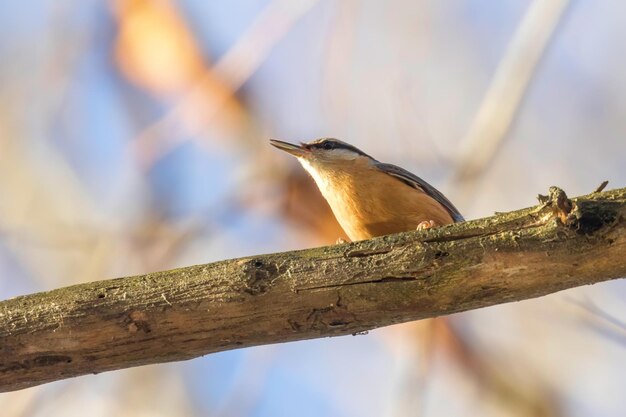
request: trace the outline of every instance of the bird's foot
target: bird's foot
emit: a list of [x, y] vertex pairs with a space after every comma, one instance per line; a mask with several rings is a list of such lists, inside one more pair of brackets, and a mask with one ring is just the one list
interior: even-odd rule
[[344, 244], [349, 242], [344, 239], [340, 237], [336, 240], [335, 244]]
[[416, 229], [417, 231], [427, 229], [437, 226], [433, 220], [429, 220], [427, 221], [423, 221], [419, 223]]

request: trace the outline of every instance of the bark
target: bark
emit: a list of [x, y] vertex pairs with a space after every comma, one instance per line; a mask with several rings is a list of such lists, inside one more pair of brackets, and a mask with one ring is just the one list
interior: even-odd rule
[[0, 391], [11, 391], [69, 377], [155, 363], [188, 359], [213, 352], [256, 345], [358, 333], [383, 326], [531, 298], [573, 287], [626, 276], [626, 188], [593, 194], [570, 200], [556, 187], [540, 206], [430, 230], [392, 235], [362, 242], [230, 260], [131, 277], [93, 282], [15, 298], [0, 303]]

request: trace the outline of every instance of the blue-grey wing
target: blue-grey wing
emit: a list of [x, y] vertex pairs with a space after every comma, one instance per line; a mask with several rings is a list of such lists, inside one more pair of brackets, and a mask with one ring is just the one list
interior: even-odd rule
[[453, 204], [440, 192], [421, 178], [402, 168], [392, 164], [377, 162], [376, 161], [375, 166], [382, 171], [400, 180], [411, 187], [421, 190], [443, 205], [455, 222], [465, 221], [463, 217]]

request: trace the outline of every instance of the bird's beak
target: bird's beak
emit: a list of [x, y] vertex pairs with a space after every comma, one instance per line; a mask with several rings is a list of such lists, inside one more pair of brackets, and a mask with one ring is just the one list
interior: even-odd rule
[[300, 157], [304, 156], [307, 151], [301, 146], [282, 141], [278, 140], [270, 139], [270, 144], [277, 148], [286, 152], [296, 157]]

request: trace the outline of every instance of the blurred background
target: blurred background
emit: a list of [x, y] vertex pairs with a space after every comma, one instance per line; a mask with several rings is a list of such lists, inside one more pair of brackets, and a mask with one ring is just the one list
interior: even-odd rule
[[[267, 145], [269, 137], [297, 142], [327, 135], [346, 140], [383, 161], [399, 164], [441, 189], [469, 219], [529, 206], [551, 185], [560, 185], [571, 196], [590, 193], [606, 178], [610, 188], [626, 185], [626, 34], [624, 2], [565, 0], [393, 0], [246, 0], [224, 1], [176, 0], [33, 0], [0, 2], [0, 299], [79, 283], [243, 256], [330, 244], [343, 234], [322, 198], [295, 160]], [[1, 416], [337, 416], [623, 416], [626, 409], [626, 339], [624, 282], [618, 281], [563, 292], [538, 299], [371, 331], [369, 335], [316, 340], [224, 352], [185, 362], [143, 367], [66, 380], [0, 396]]]

